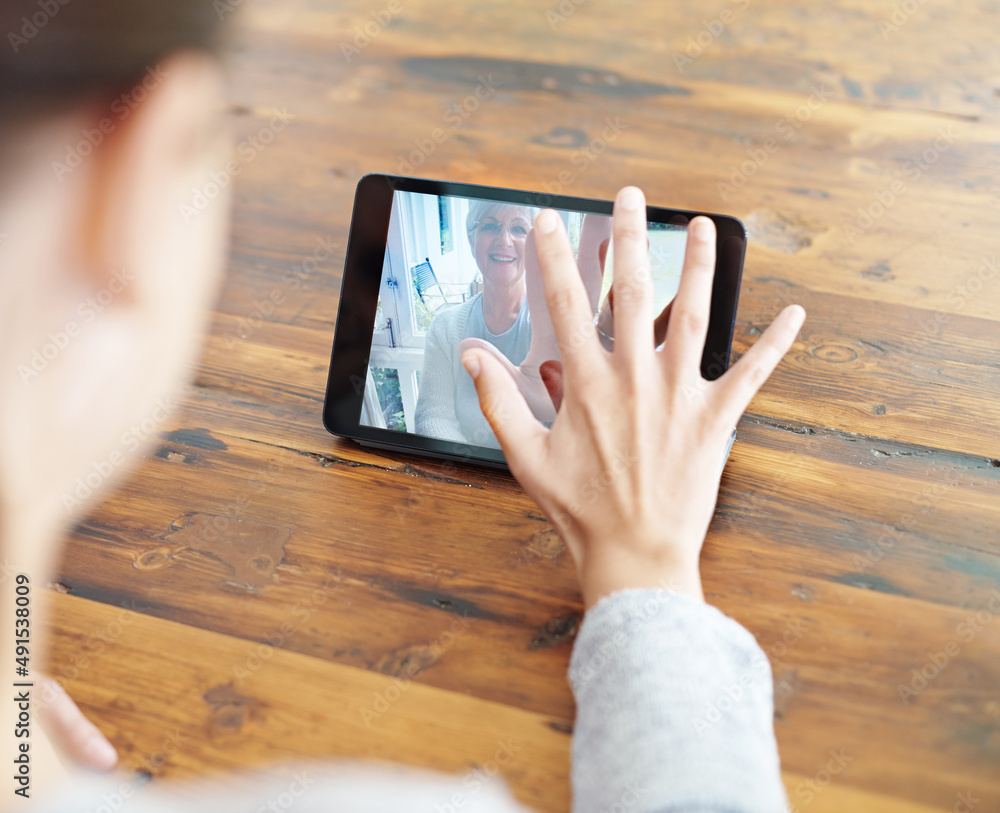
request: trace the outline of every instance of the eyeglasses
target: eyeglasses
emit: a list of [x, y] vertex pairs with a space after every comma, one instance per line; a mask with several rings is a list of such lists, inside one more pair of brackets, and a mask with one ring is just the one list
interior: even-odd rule
[[500, 235], [504, 226], [506, 226], [512, 238], [526, 238], [529, 230], [526, 226], [519, 223], [511, 224], [507, 223], [503, 224], [495, 221], [487, 221], [477, 224], [477, 230], [479, 234], [490, 236], [496, 236]]

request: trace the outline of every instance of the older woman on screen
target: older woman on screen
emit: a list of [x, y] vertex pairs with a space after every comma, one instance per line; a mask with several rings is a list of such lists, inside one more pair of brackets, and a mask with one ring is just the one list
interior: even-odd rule
[[516, 367], [523, 362], [530, 348], [531, 332], [525, 294], [525, 246], [537, 209], [485, 200], [471, 200], [466, 222], [470, 246], [483, 280], [482, 291], [463, 304], [449, 308], [436, 315], [427, 334], [425, 355], [416, 410], [416, 433], [432, 437], [483, 446], [500, 447], [481, 411], [473, 382], [461, 366], [459, 344], [466, 339], [480, 339], [492, 345]]

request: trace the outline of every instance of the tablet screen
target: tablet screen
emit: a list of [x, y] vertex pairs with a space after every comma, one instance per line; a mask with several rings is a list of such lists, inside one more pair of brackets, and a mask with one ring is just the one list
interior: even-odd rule
[[[538, 264], [528, 249], [533, 221], [542, 208], [553, 208], [562, 218], [594, 311], [595, 330], [609, 350], [613, 345], [613, 312], [609, 301], [614, 249], [611, 233], [612, 202], [423, 179], [368, 174], [358, 182], [323, 414], [324, 425], [331, 433], [361, 442], [421, 454], [501, 466], [505, 464], [499, 445], [479, 407], [474, 385], [462, 366], [460, 344], [473, 342], [498, 356], [512, 370], [537, 370], [542, 360], [557, 359]], [[709, 213], [717, 228], [717, 258], [709, 327], [702, 362], [702, 375], [716, 379], [728, 366], [747, 233], [738, 219]], [[656, 313], [669, 303], [677, 292], [686, 242], [686, 225], [696, 212], [648, 206], [649, 267], [654, 280]], [[555, 411], [543, 387], [530, 408], [544, 424], [554, 419]]]
[[[540, 208], [510, 202], [395, 190], [393, 197], [360, 418], [365, 426], [498, 450], [499, 444], [480, 409], [474, 385], [461, 364], [459, 344], [469, 338], [489, 343], [516, 367], [524, 362], [531, 345], [533, 316], [525, 278], [529, 268], [537, 269], [537, 262], [527, 257], [527, 238]], [[579, 266], [597, 269], [590, 278], [597, 294], [598, 314], [610, 287], [614, 251], [610, 216], [559, 209]], [[649, 260], [658, 311], [671, 301], [678, 288], [686, 241], [686, 227], [678, 223], [649, 223]]]

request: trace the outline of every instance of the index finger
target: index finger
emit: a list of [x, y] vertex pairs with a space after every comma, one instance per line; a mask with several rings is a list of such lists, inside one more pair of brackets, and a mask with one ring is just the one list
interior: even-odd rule
[[594, 325], [590, 299], [579, 273], [565, 229], [559, 215], [549, 208], [538, 215], [533, 232], [538, 259], [542, 274], [547, 306], [564, 366], [571, 369], [591, 362], [601, 350]]

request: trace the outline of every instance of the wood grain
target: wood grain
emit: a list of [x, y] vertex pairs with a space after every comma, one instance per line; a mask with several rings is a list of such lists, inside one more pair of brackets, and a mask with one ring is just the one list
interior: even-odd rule
[[[1000, 269], [996, 214], [1000, 196], [1000, 54], [994, 45], [1000, 12], [989, 2], [920, 4], [897, 25], [893, 4], [840, 0], [818, 9], [798, 2], [677, 4], [586, 2], [560, 4], [411, 2], [356, 53], [343, 49], [382, 6], [353, 0], [337, 4], [249, 0], [233, 18], [231, 117], [239, 155], [230, 267], [199, 366], [177, 414], [136, 472], [71, 535], [54, 599], [52, 670], [124, 752], [129, 766], [161, 776], [188, 776], [294, 757], [375, 757], [457, 772], [488, 759], [501, 736], [524, 742], [524, 755], [504, 773], [518, 797], [540, 810], [569, 810], [568, 748], [574, 710], [564, 673], [582, 608], [569, 555], [516, 483], [504, 474], [366, 449], [329, 437], [320, 416], [354, 187], [363, 173], [382, 171], [599, 197], [638, 181], [655, 204], [735, 214], [752, 230], [734, 348], [738, 357], [786, 303], [801, 302], [810, 314], [799, 341], [742, 420], [702, 562], [708, 598], [751, 630], [771, 657], [776, 677], [776, 727], [790, 800], [796, 810], [950, 811], [968, 791], [985, 811], [1000, 808], [1000, 616], [987, 608], [1000, 587]], [[404, 675], [409, 689], [367, 727], [361, 711]], [[252, 146], [278, 110], [291, 117], [266, 145]], [[465, 102], [485, 78], [494, 92], [474, 109]], [[174, 730], [185, 745], [151, 766]], [[446, 129], [445, 143], [424, 149], [434, 128]], [[824, 773], [834, 753], [848, 761], [838, 773]]]

